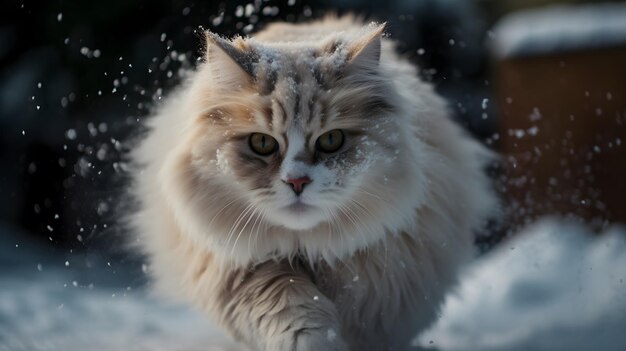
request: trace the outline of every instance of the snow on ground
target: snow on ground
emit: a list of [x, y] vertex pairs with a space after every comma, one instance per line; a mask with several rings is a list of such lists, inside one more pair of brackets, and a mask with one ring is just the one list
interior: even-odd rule
[[114, 262], [109, 262], [93, 252], [88, 255], [71, 254], [65, 255], [29, 240], [29, 236], [0, 222], [0, 351], [224, 351], [244, 351], [226, 337], [202, 314], [181, 306], [169, 303], [151, 295], [145, 287], [132, 288], [138, 281], [129, 268]]
[[550, 220], [542, 220], [476, 263], [466, 274], [457, 293], [449, 296], [442, 311], [442, 318], [429, 330], [418, 337], [421, 346], [447, 350], [626, 350], [626, 230], [622, 228], [613, 228], [595, 238], [583, 227]]
[[145, 291], [132, 291], [118, 295], [110, 290], [64, 286], [66, 279], [62, 274], [55, 274], [37, 281], [17, 278], [2, 282], [3, 287], [0, 293], [0, 350], [25, 351], [70, 351], [74, 350], [117, 351], [123, 350], [134, 351], [144, 350], [157, 351], [225, 351], [236, 350], [204, 317], [178, 306], [169, 306], [155, 299], [148, 297]]
[[[417, 339], [421, 347], [439, 350], [626, 350], [626, 230], [613, 228], [595, 239], [582, 227], [553, 220], [543, 220], [469, 267], [457, 292], [448, 297], [440, 321]], [[76, 282], [77, 269], [45, 261], [41, 270], [34, 268], [43, 258], [24, 254], [9, 256], [2, 252], [0, 271], [0, 351], [80, 351], [84, 350], [107, 351], [160, 351], [229, 351], [242, 350], [241, 346], [235, 345], [201, 314], [181, 306], [171, 305], [151, 296], [143, 288], [133, 289], [98, 283], [91, 286]], [[15, 248], [15, 237], [7, 240], [0, 229], [0, 242], [4, 247]], [[24, 267], [14, 262], [21, 259]]]

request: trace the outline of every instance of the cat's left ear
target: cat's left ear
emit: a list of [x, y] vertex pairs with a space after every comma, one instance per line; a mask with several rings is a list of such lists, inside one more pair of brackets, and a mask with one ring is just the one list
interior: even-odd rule
[[364, 70], [376, 69], [380, 63], [381, 49], [381, 39], [385, 29], [386, 23], [380, 24], [372, 24], [366, 32], [348, 45], [348, 52], [347, 56], [348, 66], [349, 69]]
[[223, 78], [230, 77], [230, 79], [225, 79], [236, 81], [246, 80], [254, 78], [254, 68], [255, 64], [258, 60], [258, 55], [253, 49], [249, 48], [246, 42], [240, 36], [230, 41], [206, 30], [206, 59], [207, 63], [215, 73]]

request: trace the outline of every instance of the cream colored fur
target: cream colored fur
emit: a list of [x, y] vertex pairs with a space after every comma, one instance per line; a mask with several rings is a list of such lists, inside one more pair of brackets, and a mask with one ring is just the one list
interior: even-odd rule
[[[138, 169], [132, 190], [141, 206], [133, 221], [138, 233], [137, 242], [147, 255], [157, 287], [175, 297], [188, 300], [211, 315], [236, 338], [259, 350], [402, 350], [416, 333], [434, 320], [444, 293], [454, 285], [458, 269], [472, 257], [472, 235], [495, 209], [496, 202], [482, 169], [491, 155], [449, 120], [446, 105], [434, 92], [431, 86], [420, 81], [416, 68], [394, 54], [393, 43], [381, 37], [382, 26], [364, 26], [351, 17], [301, 24], [274, 24], [249, 39], [226, 40], [209, 34], [206, 60], [179, 90], [172, 94], [149, 123], [151, 131], [132, 155]], [[341, 156], [325, 156], [318, 162], [303, 162], [302, 157], [311, 145], [305, 136], [321, 134], [324, 120], [334, 128], [361, 129], [364, 133], [352, 138]], [[247, 161], [247, 144], [236, 141], [235, 135], [255, 132], [274, 134], [280, 145], [273, 172], [267, 168], [257, 172]], [[299, 199], [281, 178], [291, 175], [314, 175]], [[300, 200], [312, 206], [301, 212], [283, 206]], [[359, 108], [379, 98], [381, 111]], [[321, 89], [325, 78], [335, 75], [339, 77]], [[279, 113], [280, 102], [286, 114]], [[252, 184], [263, 184], [261, 191]]]

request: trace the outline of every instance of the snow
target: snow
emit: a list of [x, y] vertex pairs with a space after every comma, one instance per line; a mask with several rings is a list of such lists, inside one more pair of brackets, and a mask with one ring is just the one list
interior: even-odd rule
[[[441, 350], [626, 350], [626, 335], [623, 331], [626, 324], [626, 230], [615, 226], [596, 238], [584, 227], [547, 218], [535, 224], [467, 268], [458, 290], [447, 298], [439, 321], [416, 340], [422, 348]], [[0, 226], [0, 345], [0, 351], [104, 350], [243, 351], [243, 347], [234, 343], [203, 315], [184, 306], [172, 304], [151, 295], [145, 287], [131, 288], [125, 285], [124, 278], [118, 277], [116, 282], [89, 279], [79, 257], [64, 258], [32, 248], [17, 235], [10, 235]], [[103, 261], [91, 268], [91, 277], [110, 269], [113, 264]], [[330, 328], [326, 336], [331, 339], [338, 335]]]
[[21, 278], [2, 281], [4, 287], [0, 292], [0, 350], [24, 351], [81, 350], [169, 350], [205, 350], [220, 351], [235, 350], [234, 345], [202, 316], [179, 306], [170, 306], [146, 295], [145, 291], [131, 291], [120, 294], [105, 288], [81, 287], [77, 281], [66, 281], [67, 277], [60, 272], [44, 274], [37, 273], [45, 278], [37, 278], [37, 283]]
[[499, 21], [493, 31], [491, 46], [496, 57], [503, 58], [552, 53], [567, 50], [601, 48], [626, 44], [626, 3], [604, 3], [573, 6], [567, 6], [561, 5], [515, 12]]
[[136, 276], [126, 271], [111, 275], [112, 270], [123, 268], [102, 260], [107, 256], [101, 257], [94, 253], [84, 256], [77, 254], [65, 256], [47, 246], [29, 240], [26, 234], [0, 221], [0, 351], [81, 351], [85, 350], [106, 351], [246, 351], [228, 338], [202, 314], [186, 307], [162, 300], [150, 294], [147, 287], [132, 288], [130, 282], [138, 280]]
[[432, 347], [443, 350], [626, 350], [626, 344], [626, 236], [626, 229], [613, 227], [595, 239], [587, 229], [576, 225], [545, 219], [527, 229], [514, 239], [503, 244], [497, 251], [482, 259], [468, 270], [457, 292], [448, 296], [442, 312], [442, 317], [434, 326], [419, 337], [419, 344], [425, 348]]

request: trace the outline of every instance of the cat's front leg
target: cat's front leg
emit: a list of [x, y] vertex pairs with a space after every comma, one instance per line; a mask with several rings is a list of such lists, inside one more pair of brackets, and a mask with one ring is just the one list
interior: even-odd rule
[[284, 262], [268, 262], [251, 269], [245, 269], [228, 272], [224, 275], [225, 280], [216, 305], [221, 322], [239, 339], [244, 341], [255, 349], [266, 351], [347, 351], [348, 348], [341, 335], [341, 326], [335, 305], [319, 291], [304, 268]]

